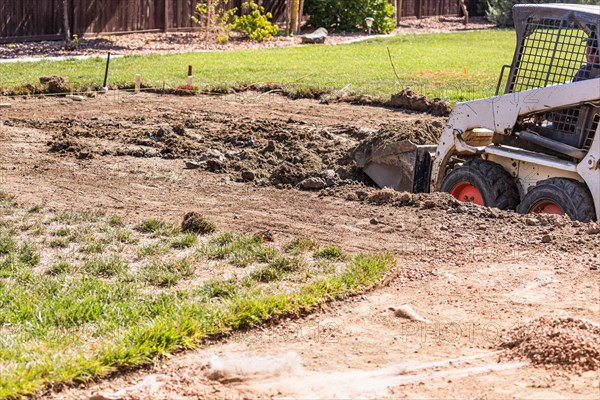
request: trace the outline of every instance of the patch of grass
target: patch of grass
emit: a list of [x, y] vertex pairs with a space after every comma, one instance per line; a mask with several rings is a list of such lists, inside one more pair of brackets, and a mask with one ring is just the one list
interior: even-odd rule
[[118, 215], [110, 215], [107, 220], [107, 222], [110, 227], [117, 228], [123, 227], [124, 225], [122, 218]]
[[106, 249], [106, 244], [101, 240], [92, 235], [87, 235], [83, 240], [81, 244], [80, 251], [87, 254], [96, 254], [103, 253]]
[[49, 275], [58, 275], [75, 272], [74, 271], [74, 269], [72, 265], [68, 262], [64, 260], [58, 260], [49, 267], [46, 272]]
[[141, 280], [154, 286], [163, 287], [170, 287], [175, 285], [182, 279], [190, 277], [194, 274], [195, 269], [186, 258], [176, 260], [153, 260], [151, 263], [140, 268], [140, 276]]
[[40, 205], [38, 204], [34, 205], [33, 205], [28, 208], [27, 212], [33, 214], [38, 213], [44, 208]]
[[318, 247], [317, 243], [313, 239], [307, 238], [302, 237], [300, 238], [296, 238], [286, 245], [285, 249], [288, 253], [296, 255], [301, 254], [314, 249]]
[[278, 250], [264, 244], [260, 235], [255, 234], [251, 235], [226, 233], [221, 233], [209, 239], [208, 243], [202, 247], [202, 253], [206, 255], [209, 259], [223, 260], [227, 259], [234, 265], [240, 267], [245, 267], [255, 262], [268, 262], [273, 259], [279, 254]]
[[54, 232], [53, 235], [60, 237], [66, 237], [71, 235], [72, 233], [71, 229], [70, 229], [66, 227], [61, 227]]
[[[432, 98], [439, 97], [453, 102], [493, 95], [501, 66], [511, 62], [515, 43], [514, 30], [490, 30], [486, 31], [405, 35], [386, 38], [375, 38], [358, 43], [334, 46], [305, 46], [288, 48], [256, 49], [211, 53], [195, 53], [137, 56], [128, 56], [111, 61], [111, 84], [124, 88], [132, 88], [131, 70], [141, 74], [145, 85], [162, 89], [164, 81], [169, 89], [181, 85], [182, 66], [195, 65], [198, 76], [202, 76], [204, 92], [222, 93], [254, 86], [279, 87], [293, 97], [304, 96], [317, 97], [324, 93], [354, 93], [386, 97], [408, 86]], [[34, 63], [9, 63], [0, 65], [0, 89], [17, 91], [26, 82], [35, 83], [43, 75], [60, 75], [65, 77], [77, 88], [100, 87], [97, 77], [103, 74], [105, 61], [99, 57], [86, 60], [45, 61]], [[387, 49], [388, 47], [401, 80], [397, 83], [390, 65]]]
[[111, 277], [128, 270], [128, 263], [120, 258], [118, 255], [114, 254], [106, 257], [97, 257], [87, 261], [83, 264], [82, 268], [87, 274], [98, 277]]
[[198, 294], [207, 297], [208, 299], [217, 298], [232, 298], [236, 295], [238, 291], [238, 287], [234, 280], [221, 280], [211, 279], [202, 286], [202, 287], [198, 289]]
[[282, 271], [272, 267], [268, 265], [259, 268], [253, 271], [249, 276], [250, 280], [256, 280], [254, 281], [266, 283], [280, 280], [283, 276]]
[[129, 230], [117, 227], [117, 228], [112, 229], [108, 232], [107, 239], [108, 242], [115, 242], [125, 244], [134, 244], [139, 242], [138, 238], [134, 237], [133, 232]]
[[[366, 255], [354, 259], [346, 272], [315, 279], [291, 290], [282, 291], [253, 288], [237, 288], [231, 280], [207, 282], [198, 292], [208, 303], [183, 293], [158, 293], [140, 291], [138, 284], [121, 282], [106, 282], [94, 277], [76, 277], [67, 286], [62, 275], [46, 279], [42, 276], [29, 283], [19, 283], [0, 292], [0, 323], [9, 324], [14, 328], [0, 344], [0, 353], [7, 357], [19, 357], [19, 363], [9, 363], [0, 376], [0, 397], [16, 397], [29, 393], [47, 383], [81, 380], [110, 373], [120, 366], [130, 367], [149, 364], [157, 356], [168, 354], [182, 348], [193, 348], [205, 337], [227, 332], [233, 329], [253, 326], [281, 314], [290, 315], [308, 311], [325, 301], [346, 296], [351, 293], [364, 290], [393, 266], [393, 259], [387, 255]], [[103, 345], [90, 348], [88, 342], [102, 336]], [[7, 309], [6, 304], [19, 305]], [[82, 349], [86, 349], [86, 356], [81, 356]]]
[[95, 212], [88, 212], [84, 211], [80, 212], [71, 210], [62, 210], [55, 212], [51, 220], [52, 222], [56, 222], [69, 225], [75, 225], [84, 222], [90, 222], [92, 223], [97, 222], [102, 215], [102, 213], [97, 211]]
[[[361, 291], [378, 281], [385, 271], [392, 267], [393, 259], [375, 255], [356, 256], [344, 263], [336, 263], [336, 269], [329, 272], [309, 275], [315, 259], [306, 255], [292, 256], [265, 245], [258, 235], [223, 234], [210, 237], [208, 243], [224, 255], [227, 264], [257, 263], [257, 270], [264, 269], [264, 273], [256, 279], [249, 279], [249, 274], [219, 279], [215, 274], [207, 282], [195, 274], [196, 262], [208, 261], [208, 251], [200, 257], [177, 258], [157, 255], [149, 262], [128, 264], [141, 245], [122, 245], [123, 252], [83, 259], [80, 253], [69, 254], [48, 249], [48, 240], [31, 240], [31, 231], [11, 233], [4, 228], [0, 236], [8, 238], [7, 253], [0, 256], [0, 326], [2, 330], [0, 341], [0, 398], [21, 398], [45, 387], [95, 379], [124, 367], [136, 367], [153, 363], [157, 357], [183, 349], [196, 347], [207, 337], [226, 334], [237, 328], [254, 326], [268, 319], [310, 311], [320, 303]], [[101, 233], [109, 234], [126, 227], [108, 227], [104, 216], [97, 224], [86, 221], [50, 238], [54, 240], [68, 240], [78, 231], [83, 243]], [[169, 251], [171, 238], [152, 239], [144, 236], [144, 243], [163, 246]], [[14, 210], [15, 221], [27, 214], [25, 205]], [[286, 278], [285, 286], [276, 281]], [[49, 211], [45, 220], [54, 218]], [[38, 258], [44, 252], [43, 264]], [[318, 262], [329, 262], [323, 258]]]
[[19, 261], [31, 267], [36, 266], [40, 260], [40, 256], [36, 248], [36, 246], [29, 242], [25, 242], [20, 248], [18, 258], [19, 256]]
[[176, 238], [171, 241], [171, 247], [177, 249], [183, 249], [192, 247], [197, 244], [198, 240], [197, 235], [194, 233], [187, 233], [177, 238]]
[[140, 232], [148, 234], [152, 234], [157, 237], [164, 236], [172, 236], [177, 235], [180, 231], [180, 229], [174, 225], [162, 219], [151, 218], [142, 221], [136, 226], [136, 230]]
[[137, 250], [137, 254], [138, 260], [148, 256], [155, 256], [169, 253], [169, 249], [159, 243], [153, 243], [143, 246]]
[[0, 205], [4, 205], [11, 206], [15, 204], [15, 197], [12, 195], [6, 192], [2, 191], [0, 191]]
[[5, 255], [10, 253], [15, 250], [16, 246], [16, 244], [14, 240], [11, 236], [3, 234], [0, 234], [0, 255]]
[[342, 260], [346, 257], [338, 246], [327, 246], [319, 249], [314, 252], [314, 257], [319, 258], [323, 258], [331, 260]]
[[51, 239], [49, 243], [49, 246], [52, 248], [65, 248], [69, 247], [70, 241], [66, 238], [57, 238], [55, 239]]
[[249, 278], [257, 281], [266, 283], [280, 280], [287, 274], [300, 271], [308, 266], [306, 260], [298, 256], [288, 257], [278, 256], [267, 264], [257, 269], [250, 274]]

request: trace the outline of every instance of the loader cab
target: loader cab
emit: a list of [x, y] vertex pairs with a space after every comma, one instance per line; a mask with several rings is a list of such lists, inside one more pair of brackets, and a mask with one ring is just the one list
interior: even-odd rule
[[[503, 94], [513, 93], [516, 99], [521, 91], [582, 81], [600, 77], [600, 64], [594, 54], [598, 55], [598, 39], [600, 35], [600, 7], [591, 5], [557, 4], [539, 5], [515, 5], [513, 10], [517, 40], [517, 44]], [[600, 93], [598, 101], [581, 104], [568, 105], [568, 98], [563, 107], [520, 117], [513, 131], [529, 132], [555, 142], [539, 140], [532, 136], [526, 141], [514, 135], [496, 134], [493, 139], [494, 144], [506, 145], [547, 154], [571, 161], [580, 161], [590, 148], [600, 121]], [[534, 93], [519, 101], [534, 102], [542, 101]], [[551, 143], [550, 148], [539, 143]]]

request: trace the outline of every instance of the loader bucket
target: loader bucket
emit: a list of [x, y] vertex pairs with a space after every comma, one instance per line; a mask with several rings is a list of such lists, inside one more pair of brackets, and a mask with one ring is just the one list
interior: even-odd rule
[[372, 145], [361, 145], [354, 151], [354, 158], [358, 166], [381, 188], [388, 187], [398, 191], [417, 193], [428, 192], [432, 155], [437, 146], [416, 145], [409, 140], [404, 140], [397, 142], [383, 143]]

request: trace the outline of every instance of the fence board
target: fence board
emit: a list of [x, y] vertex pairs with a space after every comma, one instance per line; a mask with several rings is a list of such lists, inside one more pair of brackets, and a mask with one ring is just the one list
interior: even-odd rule
[[[147, 31], [194, 29], [192, 18], [197, 0], [68, 0], [70, 13], [69, 18], [72, 33], [81, 35], [116, 32], [121, 33], [137, 31]], [[63, 33], [62, 0], [0, 0], [0, 43], [15, 40], [46, 38], [61, 38]], [[456, 15], [460, 13], [457, 0], [398, 0], [399, 8], [397, 14], [398, 18], [411, 17], [422, 17], [438, 15]], [[256, 3], [263, 5], [266, 11], [273, 13], [273, 21], [282, 26], [286, 18], [286, 5], [289, 0], [260, 0]], [[230, 0], [225, 8], [230, 9], [237, 6], [239, 14], [243, 0]]]

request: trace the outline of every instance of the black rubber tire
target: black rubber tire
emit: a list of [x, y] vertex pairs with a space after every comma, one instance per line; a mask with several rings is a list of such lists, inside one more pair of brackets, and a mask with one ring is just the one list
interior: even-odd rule
[[450, 193], [457, 185], [463, 182], [467, 182], [476, 187], [482, 195], [483, 201], [485, 206], [498, 208], [504, 210], [514, 210], [518, 204], [520, 197], [516, 183], [509, 173], [498, 164], [488, 161], [480, 159], [474, 159], [466, 162], [459, 167], [455, 168], [446, 175], [440, 187], [440, 191], [446, 192]]
[[530, 213], [536, 204], [542, 201], [549, 201], [557, 205], [573, 220], [577, 220], [583, 222], [589, 222], [596, 219], [595, 207], [591, 193], [585, 184], [575, 180], [564, 178], [551, 178], [546, 180], [540, 181], [532, 188], [531, 187], [517, 208], [517, 212], [524, 214]]

